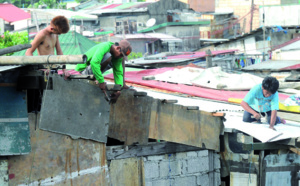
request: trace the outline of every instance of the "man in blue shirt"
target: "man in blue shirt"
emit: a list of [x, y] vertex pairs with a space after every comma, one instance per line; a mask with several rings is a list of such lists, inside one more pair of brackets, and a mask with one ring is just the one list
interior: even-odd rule
[[270, 124], [269, 128], [275, 130], [273, 126], [279, 123], [285, 123], [285, 120], [281, 119], [277, 116], [277, 110], [279, 110], [279, 104], [278, 93], [277, 91], [279, 87], [279, 83], [277, 79], [273, 77], [265, 77], [262, 83], [263, 84], [259, 84], [253, 87], [247, 94], [243, 100], [241, 104], [241, 105], [244, 109], [243, 121], [246, 122], [251, 122], [258, 121], [260, 122], [261, 117], [261, 113], [264, 117], [265, 112], [267, 115], [268, 123]]

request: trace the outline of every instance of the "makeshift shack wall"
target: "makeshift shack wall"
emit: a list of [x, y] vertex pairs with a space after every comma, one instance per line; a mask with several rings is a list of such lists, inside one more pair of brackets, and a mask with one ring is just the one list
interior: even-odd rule
[[185, 185], [192, 186], [206, 185], [217, 186], [221, 185], [220, 166], [220, 156], [215, 152], [207, 150], [202, 150], [198, 151], [194, 151], [175, 153], [160, 155], [147, 156], [132, 158], [119, 159], [111, 160], [110, 167], [110, 176], [112, 185], [129, 185], [164, 186], [175, 185], [181, 186]]
[[29, 184], [38, 185], [45, 185], [49, 184], [56, 185], [109, 185], [108, 167], [106, 163], [105, 148], [105, 144], [88, 140], [78, 139], [74, 140], [68, 136], [36, 129], [36, 123], [38, 127], [39, 117], [31, 113], [29, 116], [29, 122], [31, 134], [31, 138], [32, 152], [28, 155], [16, 156], [12, 156], [8, 158], [9, 185], [25, 185]]

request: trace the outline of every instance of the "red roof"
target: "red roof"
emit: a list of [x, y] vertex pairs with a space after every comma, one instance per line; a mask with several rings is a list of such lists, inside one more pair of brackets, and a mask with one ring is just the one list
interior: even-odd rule
[[31, 15], [28, 13], [27, 13], [21, 9], [11, 4], [0, 4], [0, 18], [8, 22], [13, 22], [22, 20], [26, 19], [31, 18]]
[[272, 51], [282, 48], [296, 42], [300, 40], [300, 37], [296, 37], [298, 38], [295, 38], [282, 44], [276, 46], [272, 48]]

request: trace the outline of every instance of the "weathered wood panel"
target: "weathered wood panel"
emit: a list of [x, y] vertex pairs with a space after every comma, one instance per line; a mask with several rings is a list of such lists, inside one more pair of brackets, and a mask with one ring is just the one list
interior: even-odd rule
[[43, 97], [43, 101], [41, 111], [41, 120], [40, 127], [41, 129], [59, 133], [69, 135], [75, 138], [91, 139], [97, 141], [106, 143], [107, 139], [107, 134], [109, 119], [109, 114], [110, 106], [104, 97], [104, 95], [98, 86], [94, 86], [86, 80], [73, 80], [67, 81], [57, 75], [53, 75], [53, 90], [45, 90]]
[[141, 186], [145, 185], [144, 171], [144, 167], [142, 158], [129, 158], [125, 159], [117, 160], [112, 160], [110, 166], [110, 172], [111, 182], [112, 186]]
[[109, 180], [108, 171], [105, 154], [106, 154], [105, 148], [105, 144], [93, 141], [80, 139], [74, 140], [67, 136], [37, 129], [35, 131], [35, 115], [30, 113], [29, 118], [31, 136], [32, 152], [28, 155], [10, 157], [8, 161], [9, 169], [9, 185], [24, 185], [26, 184], [41, 185], [109, 185]]
[[136, 93], [132, 90], [123, 90], [120, 97], [116, 103], [111, 105], [109, 124], [109, 129], [108, 136], [125, 142], [126, 146], [137, 142], [140, 144], [148, 144], [149, 126], [149, 121], [151, 112], [151, 108], [153, 100], [153, 98], [148, 96], [134, 96]]
[[215, 150], [219, 150], [219, 136], [224, 126], [221, 117], [216, 117], [212, 116], [212, 113], [196, 110], [188, 110], [188, 108], [180, 105], [172, 104], [164, 104], [158, 100], [155, 102], [153, 102], [150, 121], [149, 138], [152, 138], [160, 140], [165, 140], [170, 142], [174, 142], [199, 147]]

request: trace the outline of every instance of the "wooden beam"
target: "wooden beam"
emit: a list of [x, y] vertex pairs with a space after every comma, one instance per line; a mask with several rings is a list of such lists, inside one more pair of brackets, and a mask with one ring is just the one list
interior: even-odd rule
[[106, 156], [107, 160], [117, 159], [121, 159], [133, 157], [147, 156], [156, 155], [170, 154], [171, 153], [184, 152], [191, 151], [202, 150], [203, 148], [196, 147], [180, 144], [168, 142], [163, 142], [159, 143], [153, 143], [146, 145], [137, 145], [128, 146], [127, 152], [123, 146], [112, 146], [106, 147]]
[[243, 149], [246, 150], [272, 150], [277, 149], [275, 150], [282, 149], [289, 149], [289, 146], [285, 145], [283, 145], [276, 143], [254, 143], [252, 144], [243, 144]]

